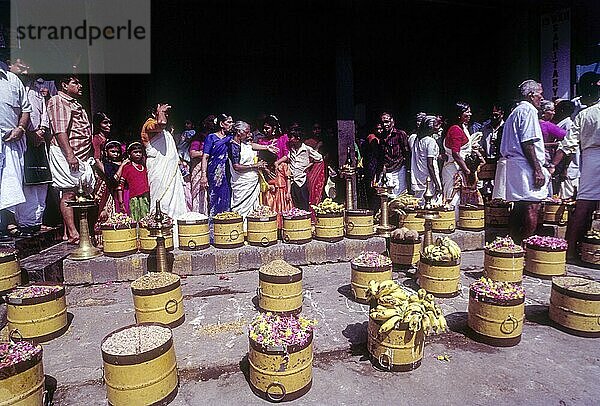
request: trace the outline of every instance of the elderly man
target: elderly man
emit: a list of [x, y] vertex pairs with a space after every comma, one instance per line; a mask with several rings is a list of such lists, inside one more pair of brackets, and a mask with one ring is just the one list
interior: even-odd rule
[[507, 118], [503, 131], [500, 149], [501, 154], [506, 160], [506, 200], [514, 202], [514, 208], [511, 214], [510, 225], [510, 235], [518, 242], [527, 237], [533, 235], [537, 227], [539, 207], [542, 200], [548, 196], [548, 186], [549, 175], [543, 166], [545, 162], [545, 154], [543, 138], [538, 118], [538, 110], [543, 98], [542, 94], [543, 90], [541, 84], [533, 80], [526, 80], [519, 87], [522, 100]]
[[573, 123], [564, 139], [559, 143], [557, 151], [549, 167], [552, 172], [556, 166], [567, 154], [575, 154], [580, 148], [580, 176], [576, 207], [573, 220], [569, 225], [567, 232], [567, 239], [569, 243], [568, 257], [572, 258], [576, 257], [577, 244], [580, 243], [590, 226], [592, 213], [598, 206], [600, 199], [600, 75], [590, 72], [581, 76], [579, 83], [579, 91], [581, 95], [581, 101], [588, 106], [577, 114]]
[[9, 64], [10, 71], [19, 76], [23, 81], [32, 110], [30, 114], [30, 121], [27, 131], [27, 145], [24, 160], [24, 182], [23, 191], [26, 201], [16, 206], [15, 211], [15, 217], [18, 227], [15, 235], [28, 238], [41, 229], [46, 203], [48, 184], [52, 182], [46, 150], [45, 137], [49, 128], [49, 124], [45, 100], [40, 90], [44, 82], [41, 78], [37, 79], [28, 73], [29, 67], [24, 64], [22, 60], [16, 59], [14, 63]]
[[395, 128], [395, 122], [393, 117], [390, 113], [384, 112], [380, 117], [384, 132], [383, 155], [383, 164], [386, 170], [386, 177], [387, 185], [393, 188], [391, 193], [395, 198], [407, 189], [407, 163], [410, 162], [410, 151], [407, 134], [403, 131]]
[[8, 211], [14, 212], [15, 206], [26, 201], [23, 191], [24, 165], [23, 157], [26, 150], [26, 130], [29, 124], [31, 107], [28, 101], [25, 87], [16, 75], [0, 65], [0, 242], [6, 242], [12, 240], [7, 232], [8, 222]]
[[77, 244], [79, 240], [79, 234], [76, 228], [73, 209], [65, 204], [68, 200], [74, 200], [79, 181], [87, 191], [92, 191], [94, 184], [94, 175], [88, 160], [92, 154], [92, 132], [91, 125], [85, 110], [78, 100], [82, 93], [82, 85], [76, 75], [65, 75], [57, 81], [60, 89], [57, 95], [53, 96], [48, 103], [47, 109], [51, 127], [52, 138], [49, 150], [49, 158], [54, 186], [61, 191], [60, 208], [65, 228], [65, 237], [71, 244]]

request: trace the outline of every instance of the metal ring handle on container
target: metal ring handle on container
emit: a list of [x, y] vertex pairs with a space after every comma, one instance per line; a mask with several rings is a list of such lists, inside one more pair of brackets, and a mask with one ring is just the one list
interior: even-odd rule
[[352, 221], [348, 221], [347, 224], [347, 231], [350, 232], [353, 230], [355, 226], [353, 222]]
[[[270, 401], [277, 402], [278, 402], [282, 401], [285, 397], [287, 393], [287, 392], [283, 384], [277, 381], [274, 381], [268, 385], [265, 392], [267, 397]], [[277, 387], [281, 390], [282, 394], [278, 397], [273, 396], [269, 391], [272, 387]]]
[[[232, 242], [238, 239], [240, 234], [238, 230], [234, 229], [232, 230], [231, 230], [229, 235]], [[235, 234], [235, 238], [234, 236]]]
[[284, 242], [289, 243], [290, 239], [291, 239], [289, 235], [290, 234], [284, 234], [283, 238]]
[[267, 247], [270, 243], [270, 239], [269, 241], [268, 237], [264, 236], [261, 239], [261, 244], [263, 247]]
[[[178, 303], [175, 299], [171, 299], [167, 301], [165, 305], [165, 311], [169, 314], [174, 314], [177, 312], [178, 308]], [[169, 305], [174, 303], [175, 304], [175, 308], [172, 312], [170, 311], [169, 310]]]
[[[24, 338], [18, 329], [12, 329], [14, 330], [10, 330], [8, 337], [9, 341], [14, 342], [12, 343], [23, 341]], [[14, 336], [17, 335], [17, 333], [19, 337], [18, 338], [16, 342]]]
[[[507, 318], [501, 323], [500, 329], [502, 333], [506, 334], [510, 334], [514, 332], [517, 328], [519, 323], [517, 319], [511, 314], [509, 314]], [[508, 331], [505, 330], [505, 324], [508, 320], [509, 321], [511, 322], [513, 327], [512, 330]]]
[[193, 249], [195, 249], [197, 245], [195, 241], [194, 240], [190, 240], [187, 245], [189, 249], [195, 250]]
[[[382, 353], [381, 353], [378, 358], [379, 365], [383, 368], [389, 371], [391, 371], [392, 367], [392, 364], [393, 360], [391, 355], [389, 355], [387, 351]], [[387, 364], [383, 362], [384, 357], [386, 357], [388, 361], [387, 360]]]
[[256, 295], [259, 300], [261, 299], [262, 295], [262, 290], [260, 286], [256, 288]]

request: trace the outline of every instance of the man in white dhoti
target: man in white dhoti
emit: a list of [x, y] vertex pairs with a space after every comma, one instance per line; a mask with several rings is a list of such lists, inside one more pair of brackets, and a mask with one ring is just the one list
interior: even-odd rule
[[27, 128], [26, 152], [24, 158], [24, 181], [23, 192], [26, 200], [15, 207], [15, 218], [18, 228], [16, 232], [16, 236], [28, 237], [40, 230], [46, 205], [48, 186], [52, 181], [47, 156], [45, 139], [49, 129], [49, 120], [45, 100], [40, 90], [41, 86], [44, 82], [42, 78], [37, 80], [28, 73], [29, 68], [21, 59], [17, 59], [8, 66], [11, 72], [19, 76], [24, 83], [28, 100], [32, 110], [30, 114], [30, 122]]
[[545, 160], [544, 144], [541, 129], [538, 118], [538, 109], [543, 98], [543, 90], [541, 84], [533, 80], [526, 80], [518, 88], [523, 99], [510, 114], [504, 126], [500, 149], [501, 154], [506, 160], [506, 201], [515, 202], [510, 221], [510, 233], [514, 240], [519, 242], [523, 239], [533, 235], [537, 226], [540, 203], [548, 194], [548, 182], [550, 178], [548, 171], [543, 167]]
[[[171, 106], [167, 104], [158, 104], [151, 117], [147, 119], [142, 128], [141, 133], [142, 142], [146, 149], [148, 178], [150, 193], [150, 210], [155, 211], [156, 201], [160, 200], [161, 210], [175, 220], [188, 212], [187, 208], [183, 184], [183, 179], [179, 167], [179, 157], [177, 147], [172, 135], [166, 129], [169, 110]], [[177, 245], [177, 227], [174, 227], [174, 241]]]
[[576, 257], [577, 247], [583, 238], [586, 232], [590, 229], [592, 212], [597, 209], [600, 198], [600, 75], [589, 72], [581, 76], [578, 88], [581, 95], [581, 102], [588, 106], [579, 112], [575, 118], [572, 125], [564, 139], [559, 143], [557, 151], [550, 165], [550, 170], [553, 171], [555, 166], [568, 154], [574, 154], [580, 149], [580, 161], [579, 168], [580, 172], [579, 187], [576, 198], [577, 202], [573, 220], [569, 224], [566, 237], [569, 243], [568, 255], [571, 259]]
[[26, 200], [23, 191], [24, 163], [23, 157], [26, 150], [26, 129], [29, 123], [31, 108], [27, 98], [25, 87], [18, 77], [0, 65], [0, 243], [12, 240], [7, 232], [8, 222], [8, 211], [14, 212], [14, 207]]

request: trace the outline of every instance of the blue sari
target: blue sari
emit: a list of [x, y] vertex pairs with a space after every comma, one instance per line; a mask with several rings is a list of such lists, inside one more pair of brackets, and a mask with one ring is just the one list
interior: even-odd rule
[[204, 154], [208, 154], [209, 156], [207, 167], [208, 189], [208, 193], [209, 215], [211, 218], [220, 213], [230, 211], [231, 205], [231, 192], [229, 180], [228, 153], [228, 147], [233, 137], [232, 136], [218, 137], [216, 134], [212, 133], [205, 138], [203, 149]]

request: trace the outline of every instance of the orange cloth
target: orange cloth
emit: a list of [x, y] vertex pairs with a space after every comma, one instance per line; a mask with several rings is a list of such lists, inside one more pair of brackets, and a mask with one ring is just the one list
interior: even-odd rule
[[155, 134], [161, 132], [162, 130], [158, 123], [156, 119], [152, 118], [148, 118], [142, 127], [141, 134], [141, 140], [144, 144], [148, 142]]
[[278, 213], [277, 218], [278, 224], [278, 228], [282, 228], [282, 219], [281, 212], [291, 209], [293, 207], [291, 199], [286, 199], [287, 189], [287, 178], [291, 176], [288, 165], [287, 163], [281, 163], [278, 168], [274, 179], [269, 179], [268, 182], [269, 186], [273, 186], [275, 190], [268, 190], [263, 193], [263, 202], [273, 210]]

